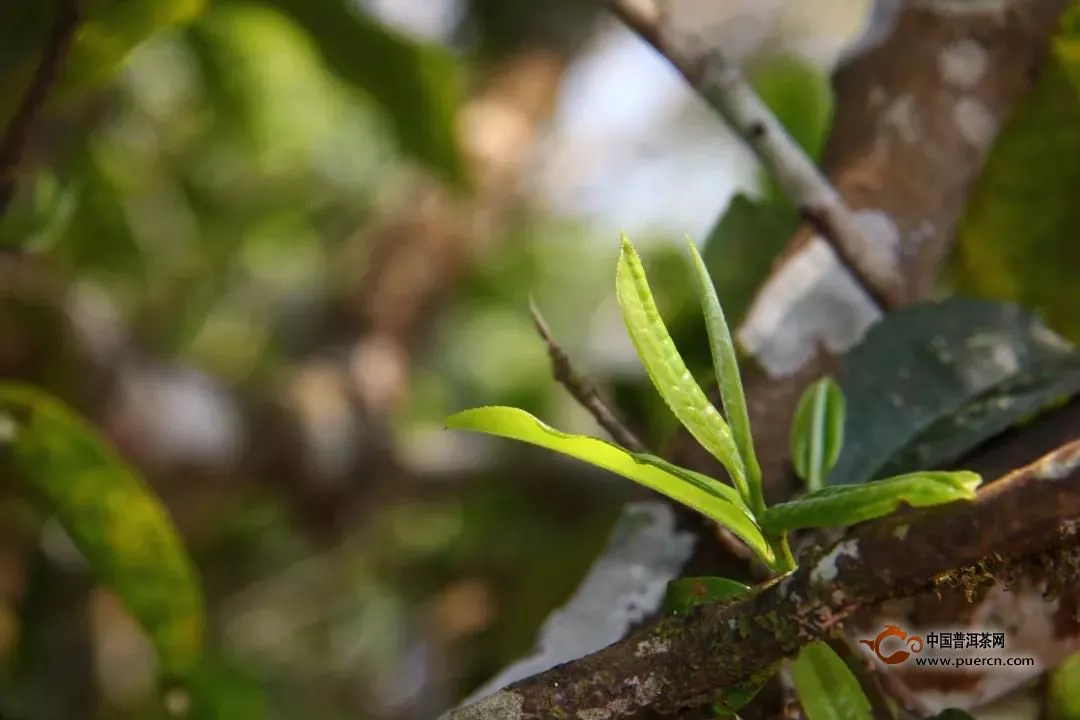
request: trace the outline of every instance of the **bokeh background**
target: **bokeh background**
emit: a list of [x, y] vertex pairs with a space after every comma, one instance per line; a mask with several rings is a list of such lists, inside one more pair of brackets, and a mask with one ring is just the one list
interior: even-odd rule
[[[27, 177], [0, 226], [4, 249], [27, 248], [47, 263], [9, 251], [0, 256], [0, 376], [38, 382], [86, 414], [162, 496], [199, 566], [209, 609], [215, 679], [228, 718], [432, 718], [530, 649], [545, 617], [569, 597], [604, 544], [625, 501], [646, 496], [624, 480], [525, 446], [442, 430], [445, 415], [466, 407], [496, 403], [522, 407], [563, 430], [599, 434], [592, 421], [551, 378], [548, 357], [528, 314], [532, 296], [562, 345], [650, 444], [660, 445], [673, 426], [638, 366], [612, 293], [620, 231], [642, 251], [660, 304], [684, 353], [701, 368], [709, 362], [681, 259], [686, 233], [703, 247], [734, 194], [769, 194], [752, 159], [663, 59], [610, 17], [581, 0], [375, 0], [352, 2], [173, 0], [152, 5], [192, 21], [154, 31], [92, 92], [49, 117], [27, 148]], [[20, 675], [0, 696], [40, 718], [159, 718], [151, 647], [114, 597], [95, 583], [59, 527], [47, 526], [38, 544], [20, 503], [4, 501], [0, 561], [0, 657]], [[678, 0], [670, 4], [680, 20], [720, 41], [758, 77], [779, 77], [768, 97], [804, 145], [821, 144], [806, 120], [830, 112], [813, 82], [881, 31], [890, 13], [868, 0]], [[770, 76], [774, 60], [792, 56], [800, 65]]]

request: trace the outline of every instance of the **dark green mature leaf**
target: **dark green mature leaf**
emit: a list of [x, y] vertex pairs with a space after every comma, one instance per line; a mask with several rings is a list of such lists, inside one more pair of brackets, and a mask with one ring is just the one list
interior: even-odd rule
[[893, 512], [903, 504], [915, 507], [925, 507], [973, 498], [982, 480], [979, 475], [967, 471], [949, 472], [935, 472], [924, 471], [858, 485], [833, 486], [812, 492], [796, 500], [778, 504], [767, 509], [761, 520], [763, 527], [773, 532], [816, 527], [842, 527], [884, 516]]
[[796, 211], [788, 202], [779, 200], [757, 200], [738, 193], [731, 200], [724, 213], [709, 234], [702, 251], [702, 256], [730, 325], [737, 328], [749, 310], [755, 294], [770, 274], [773, 264], [797, 228], [799, 221]]
[[821, 641], [814, 641], [803, 648], [792, 664], [792, 674], [798, 697], [808, 720], [869, 720], [873, 717], [871, 707], [856, 678], [846, 664], [828, 645]]
[[183, 676], [198, 663], [203, 643], [203, 606], [197, 577], [167, 514], [146, 485], [96, 435], [88, 425], [57, 400], [33, 388], [11, 383], [0, 384], [0, 421], [7, 424], [11, 438], [6, 451], [31, 488], [49, 506], [101, 581], [113, 589], [154, 642], [162, 671], [169, 675]]
[[451, 415], [446, 421], [447, 428], [476, 431], [529, 443], [582, 460], [627, 478], [664, 495], [728, 527], [764, 560], [770, 563], [772, 556], [760, 531], [744, 507], [718, 489], [689, 482], [649, 462], [642, 462], [620, 447], [596, 438], [563, 433], [547, 425], [528, 413], [516, 408], [491, 406], [470, 409]]
[[723, 600], [741, 598], [750, 592], [751, 588], [737, 581], [716, 577], [687, 577], [671, 581], [668, 586], [663, 608], [666, 613], [685, 612], [696, 605], [719, 602]]
[[732, 336], [714, 286], [702, 259], [692, 241], [688, 241], [694, 274], [710, 343], [710, 350], [724, 408], [737, 449], [747, 474], [746, 478], [755, 513], [764, 510], [761, 472], [754, 448], [748, 410]]
[[918, 305], [888, 314], [845, 359], [842, 386], [847, 403], [846, 446], [830, 476], [830, 484], [858, 483], [898, 473], [945, 466], [981, 443], [1080, 392], [1080, 354], [1031, 314], [1014, 305], [955, 298], [943, 302]]
[[627, 238], [623, 235], [616, 280], [616, 291], [625, 324], [640, 358], [653, 384], [672, 412], [702, 446], [721, 462], [728, 471], [740, 495], [748, 505], [750, 497], [746, 483], [746, 472], [730, 429], [691, 374], [673, 342], [655, 304], [640, 258]]
[[1075, 82], [1080, 75], [1080, 27], [1075, 10], [1066, 18], [1034, 88], [1023, 100], [998, 136], [985, 167], [973, 187], [955, 243], [951, 271], [952, 281], [959, 292], [983, 298], [1015, 301], [1037, 312], [1051, 327], [1074, 342], [1080, 341], [1080, 285], [1076, 281], [1076, 268], [1080, 266], [1080, 246], [1076, 233], [1080, 222], [1080, 132], [1080, 86]]
[[463, 96], [463, 84], [458, 72], [459, 64], [446, 49], [408, 39], [352, 10], [344, 0], [264, 0], [267, 4], [281, 11], [309, 32], [332, 70], [343, 79], [369, 95], [385, 108], [392, 119], [404, 150], [432, 166], [454, 182], [463, 181], [462, 163], [455, 133], [455, 114]]
[[826, 476], [839, 458], [843, 444], [845, 415], [845, 402], [842, 391], [831, 378], [823, 378], [807, 388], [800, 401], [794, 417], [791, 436], [791, 454], [795, 472], [807, 483], [810, 490], [814, 491], [824, 487]]

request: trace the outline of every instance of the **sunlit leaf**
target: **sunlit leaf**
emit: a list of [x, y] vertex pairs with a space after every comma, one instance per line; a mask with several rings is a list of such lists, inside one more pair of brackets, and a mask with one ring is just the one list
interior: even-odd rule
[[668, 584], [663, 610], [668, 613], [684, 612], [697, 605], [744, 597], [752, 589], [748, 586], [736, 581], [718, 577], [688, 577], [674, 580]]
[[749, 517], [749, 510], [744, 507], [740, 497], [735, 489], [719, 480], [686, 468], [678, 466], [654, 455], [643, 453], [631, 453], [632, 457], [639, 462], [657, 467], [666, 472], [682, 479], [689, 484], [697, 486], [711, 494], [719, 494], [738, 506], [742, 507]]
[[829, 475], [829, 484], [851, 484], [918, 470], [946, 467], [988, 439], [1057, 405], [1080, 391], [1080, 352], [1045, 327], [1035, 316], [1014, 305], [952, 297], [944, 302], [923, 304], [891, 312], [869, 332], [863, 342], [845, 356], [841, 384], [846, 401], [845, 448]]
[[810, 490], [815, 491], [824, 487], [826, 476], [839, 458], [844, 439], [845, 401], [841, 390], [831, 378], [823, 378], [810, 386], [804, 393], [797, 407], [793, 422], [791, 436], [791, 454], [795, 472], [807, 483]]
[[460, 62], [444, 48], [409, 39], [355, 11], [344, 0], [266, 0], [267, 4], [284, 13], [308, 31], [324, 56], [329, 67], [340, 77], [371, 97], [384, 107], [392, 121], [404, 151], [427, 163], [453, 181], [462, 180], [461, 160], [455, 132], [456, 111], [463, 97], [463, 83], [459, 73]]
[[695, 484], [691, 484], [654, 465], [637, 461], [631, 454], [619, 447], [598, 439], [559, 432], [522, 410], [509, 407], [481, 407], [463, 411], [449, 417], [446, 422], [448, 428], [476, 431], [517, 440], [558, 452], [592, 464], [627, 478], [664, 495], [729, 528], [764, 560], [772, 557], [759, 530], [743, 508], [718, 492], [712, 493]]
[[978, 474], [966, 471], [946, 472], [924, 471], [859, 485], [832, 486], [810, 493], [796, 500], [778, 504], [767, 509], [762, 520], [762, 526], [771, 531], [778, 531], [817, 527], [842, 527], [888, 515], [904, 504], [914, 507], [926, 507], [973, 498], [982, 478]]
[[870, 704], [862, 690], [857, 679], [841, 658], [823, 641], [814, 641], [803, 648], [792, 664], [792, 674], [798, 698], [808, 720], [871, 720], [873, 716]]
[[742, 498], [749, 504], [750, 497], [745, 478], [745, 470], [729, 427], [690, 373], [672, 340], [656, 306], [639, 257], [627, 238], [623, 235], [616, 282], [616, 290], [624, 321], [639, 356], [657, 390], [673, 413], [702, 446], [721, 462], [730, 474]]
[[153, 641], [158, 653], [160, 668], [165, 674], [182, 676], [199, 660], [203, 639], [203, 608], [197, 576], [167, 514], [150, 490], [78, 416], [57, 400], [33, 388], [9, 383], [0, 385], [0, 421], [7, 423], [11, 438], [6, 451], [36, 496], [45, 501], [99, 579], [114, 590]]
[[1074, 9], [1054, 40], [1054, 50], [1041, 67], [1035, 86], [1022, 100], [997, 137], [984, 167], [971, 190], [956, 237], [950, 273], [956, 291], [979, 298], [1015, 301], [1036, 312], [1050, 327], [1074, 342], [1080, 342], [1080, 285], [1075, 280], [1075, 268], [1080, 266], [1080, 244], [1075, 240], [1080, 220], [1080, 134], [1075, 129], [1080, 126], [1080, 25]]
[[705, 320], [711, 354], [725, 412], [740, 458], [745, 469], [752, 506], [757, 513], [764, 509], [761, 472], [754, 448], [749, 416], [733, 340], [714, 286], [707, 269], [694, 244], [690, 241], [689, 246], [695, 278]]

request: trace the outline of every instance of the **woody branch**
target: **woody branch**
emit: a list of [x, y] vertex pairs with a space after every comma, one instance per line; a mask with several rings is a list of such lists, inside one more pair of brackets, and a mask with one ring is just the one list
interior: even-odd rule
[[1080, 438], [986, 486], [972, 501], [894, 516], [858, 528], [839, 544], [805, 559], [799, 569], [766, 586], [735, 605], [702, 605], [683, 615], [663, 619], [598, 652], [518, 682], [478, 702], [449, 712], [445, 720], [524, 720], [600, 716], [615, 720], [629, 720], [694, 708], [708, 703], [718, 690], [751, 679], [839, 624], [858, 607], [932, 590], [944, 574], [982, 563], [983, 571], [1006, 573], [1015, 561], [1042, 553], [1050, 555], [1050, 567], [1072, 567], [1072, 562], [1053, 563], [1053, 559], [1076, 559], [1080, 512]]

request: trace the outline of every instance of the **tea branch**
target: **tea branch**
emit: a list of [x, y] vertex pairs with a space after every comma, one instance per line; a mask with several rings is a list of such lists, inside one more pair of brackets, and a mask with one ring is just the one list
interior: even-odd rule
[[606, 0], [610, 11], [664, 56], [702, 97], [748, 145], [799, 209], [801, 215], [826, 241], [866, 293], [883, 309], [892, 309], [904, 303], [904, 291], [900, 275], [893, 264], [881, 258], [881, 252], [857, 226], [843, 199], [743, 77], [738, 68], [727, 59], [720, 48], [695, 48], [684, 38], [675, 37], [669, 30], [658, 0]]
[[79, 0], [60, 0], [56, 5], [55, 16], [39, 60], [24, 95], [10, 120], [0, 143], [0, 214], [4, 213], [14, 194], [17, 171], [25, 151], [25, 147], [35, 119], [46, 101], [50, 87], [60, 75], [79, 21]]
[[[1031, 567], [1061, 568], [1075, 574], [1080, 558], [1077, 543], [1080, 532], [1080, 438], [986, 486], [974, 500], [891, 517], [861, 526], [829, 550], [817, 550], [798, 568], [736, 604], [701, 605], [682, 615], [667, 617], [640, 629], [605, 649], [511, 685], [471, 705], [447, 712], [444, 720], [538, 720], [542, 718], [600, 716], [613, 720], [627, 720], [681, 711], [707, 704], [719, 689], [759, 676], [812, 640], [821, 638], [857, 608], [946, 586], [957, 573], [978, 566], [980, 575], [989, 572], [1005, 578]], [[1043, 563], [1028, 562], [1038, 553]]]
[[600, 396], [598, 390], [589, 378], [579, 373], [574, 367], [567, 353], [554, 339], [549, 328], [534, 301], [530, 297], [529, 306], [533, 321], [538, 333], [546, 344], [551, 361], [553, 377], [559, 384], [563, 385], [572, 396], [618, 444], [635, 453], [649, 453], [648, 449], [625, 424], [620, 421]]

